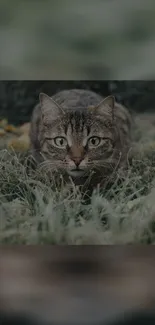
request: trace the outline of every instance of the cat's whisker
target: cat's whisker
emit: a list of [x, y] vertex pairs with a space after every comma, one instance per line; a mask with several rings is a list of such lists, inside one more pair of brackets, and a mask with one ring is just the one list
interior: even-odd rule
[[[132, 122], [130, 114], [124, 106], [115, 102], [114, 97], [110, 96], [104, 99], [99, 95], [91, 91], [78, 89], [76, 90], [65, 90], [57, 93], [51, 98], [47, 95], [41, 94], [40, 99], [40, 103], [34, 110], [31, 123], [30, 134], [30, 139], [33, 155], [39, 165], [38, 168], [42, 173], [43, 169], [53, 175], [56, 171], [61, 175], [66, 175], [67, 180], [73, 165], [69, 164], [66, 157], [83, 159], [86, 153], [86, 160], [81, 163], [81, 172], [73, 171], [74, 178], [74, 182], [84, 182], [87, 178], [87, 183], [93, 174], [93, 188], [100, 176], [109, 177], [125, 162], [125, 156], [129, 150], [131, 140], [130, 135], [130, 131]], [[80, 165], [75, 160], [75, 168]]]
[[62, 161], [58, 161], [54, 162], [56, 161], [46, 160], [40, 164], [40, 167], [46, 167], [50, 165], [50, 166], [54, 165], [52, 166], [57, 166], [62, 165]]

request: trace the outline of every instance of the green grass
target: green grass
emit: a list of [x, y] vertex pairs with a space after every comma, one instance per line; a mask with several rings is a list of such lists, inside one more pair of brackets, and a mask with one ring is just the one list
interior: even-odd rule
[[52, 244], [56, 245], [61, 244], [74, 245], [83, 244], [110, 244], [155, 243], [155, 133], [154, 126], [155, 116], [145, 115], [145, 122], [139, 115], [137, 119], [138, 125], [135, 130], [134, 135], [134, 158], [132, 164], [128, 170], [127, 177], [119, 184], [119, 174], [117, 179], [110, 189], [105, 190], [100, 193], [96, 190], [92, 195], [90, 202], [86, 205], [83, 201], [80, 192], [73, 186], [70, 188], [65, 187], [62, 183], [58, 186], [54, 179], [51, 183], [45, 173], [27, 169], [27, 156], [23, 157], [13, 152], [9, 152], [4, 149], [0, 151], [0, 243], [9, 244]]

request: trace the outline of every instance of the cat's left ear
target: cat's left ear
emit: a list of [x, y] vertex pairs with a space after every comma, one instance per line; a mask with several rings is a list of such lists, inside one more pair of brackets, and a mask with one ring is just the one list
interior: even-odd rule
[[52, 99], [54, 98], [52, 98], [47, 95], [43, 93], [40, 93], [39, 98], [41, 106], [42, 117], [43, 116], [47, 117], [50, 113], [50, 117], [54, 119], [55, 119], [64, 114], [64, 112], [62, 108]]
[[108, 113], [109, 116], [111, 116], [113, 122], [114, 116], [115, 101], [115, 97], [111, 95], [107, 97], [100, 102], [96, 108], [96, 109], [98, 113], [99, 114], [101, 115], [105, 113], [105, 112]]

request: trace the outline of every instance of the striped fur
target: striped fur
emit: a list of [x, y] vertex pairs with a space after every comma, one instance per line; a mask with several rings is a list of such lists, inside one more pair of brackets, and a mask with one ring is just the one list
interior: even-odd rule
[[[64, 176], [70, 175], [76, 184], [82, 184], [93, 172], [92, 181], [95, 187], [99, 183], [103, 183], [112, 173], [112, 171], [127, 165], [127, 156], [131, 143], [131, 130], [132, 122], [130, 114], [127, 109], [120, 104], [114, 102], [112, 96], [105, 99], [92, 91], [74, 89], [72, 90], [65, 90], [58, 93], [51, 98], [44, 94], [40, 94], [40, 102], [35, 108], [32, 117], [30, 136], [32, 152], [38, 162], [47, 161], [47, 167], [52, 171], [57, 170]], [[62, 141], [66, 144], [64, 148], [56, 146], [53, 139], [57, 137], [63, 137], [64, 140], [58, 138], [57, 141]], [[100, 145], [93, 147], [94, 139], [88, 139], [95, 136], [101, 138]]]

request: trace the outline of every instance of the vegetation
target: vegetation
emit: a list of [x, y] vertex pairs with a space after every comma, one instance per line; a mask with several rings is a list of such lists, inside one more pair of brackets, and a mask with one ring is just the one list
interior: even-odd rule
[[0, 154], [0, 243], [19, 244], [112, 244], [151, 243], [155, 243], [155, 204], [154, 200], [155, 194], [155, 119], [154, 115], [148, 114], [141, 115], [139, 114], [136, 119], [137, 125], [134, 132], [133, 153], [134, 157], [132, 163], [129, 167], [127, 176], [123, 181], [119, 182], [119, 173], [116, 181], [110, 189], [103, 190], [100, 194], [96, 189], [92, 195], [89, 202], [85, 203], [82, 199], [80, 192], [72, 185], [71, 189], [66, 187], [62, 181], [58, 186], [54, 176], [51, 183], [45, 172], [38, 170], [34, 171], [31, 165], [27, 168], [29, 160], [27, 152], [17, 153], [15, 150], [1, 149]]

